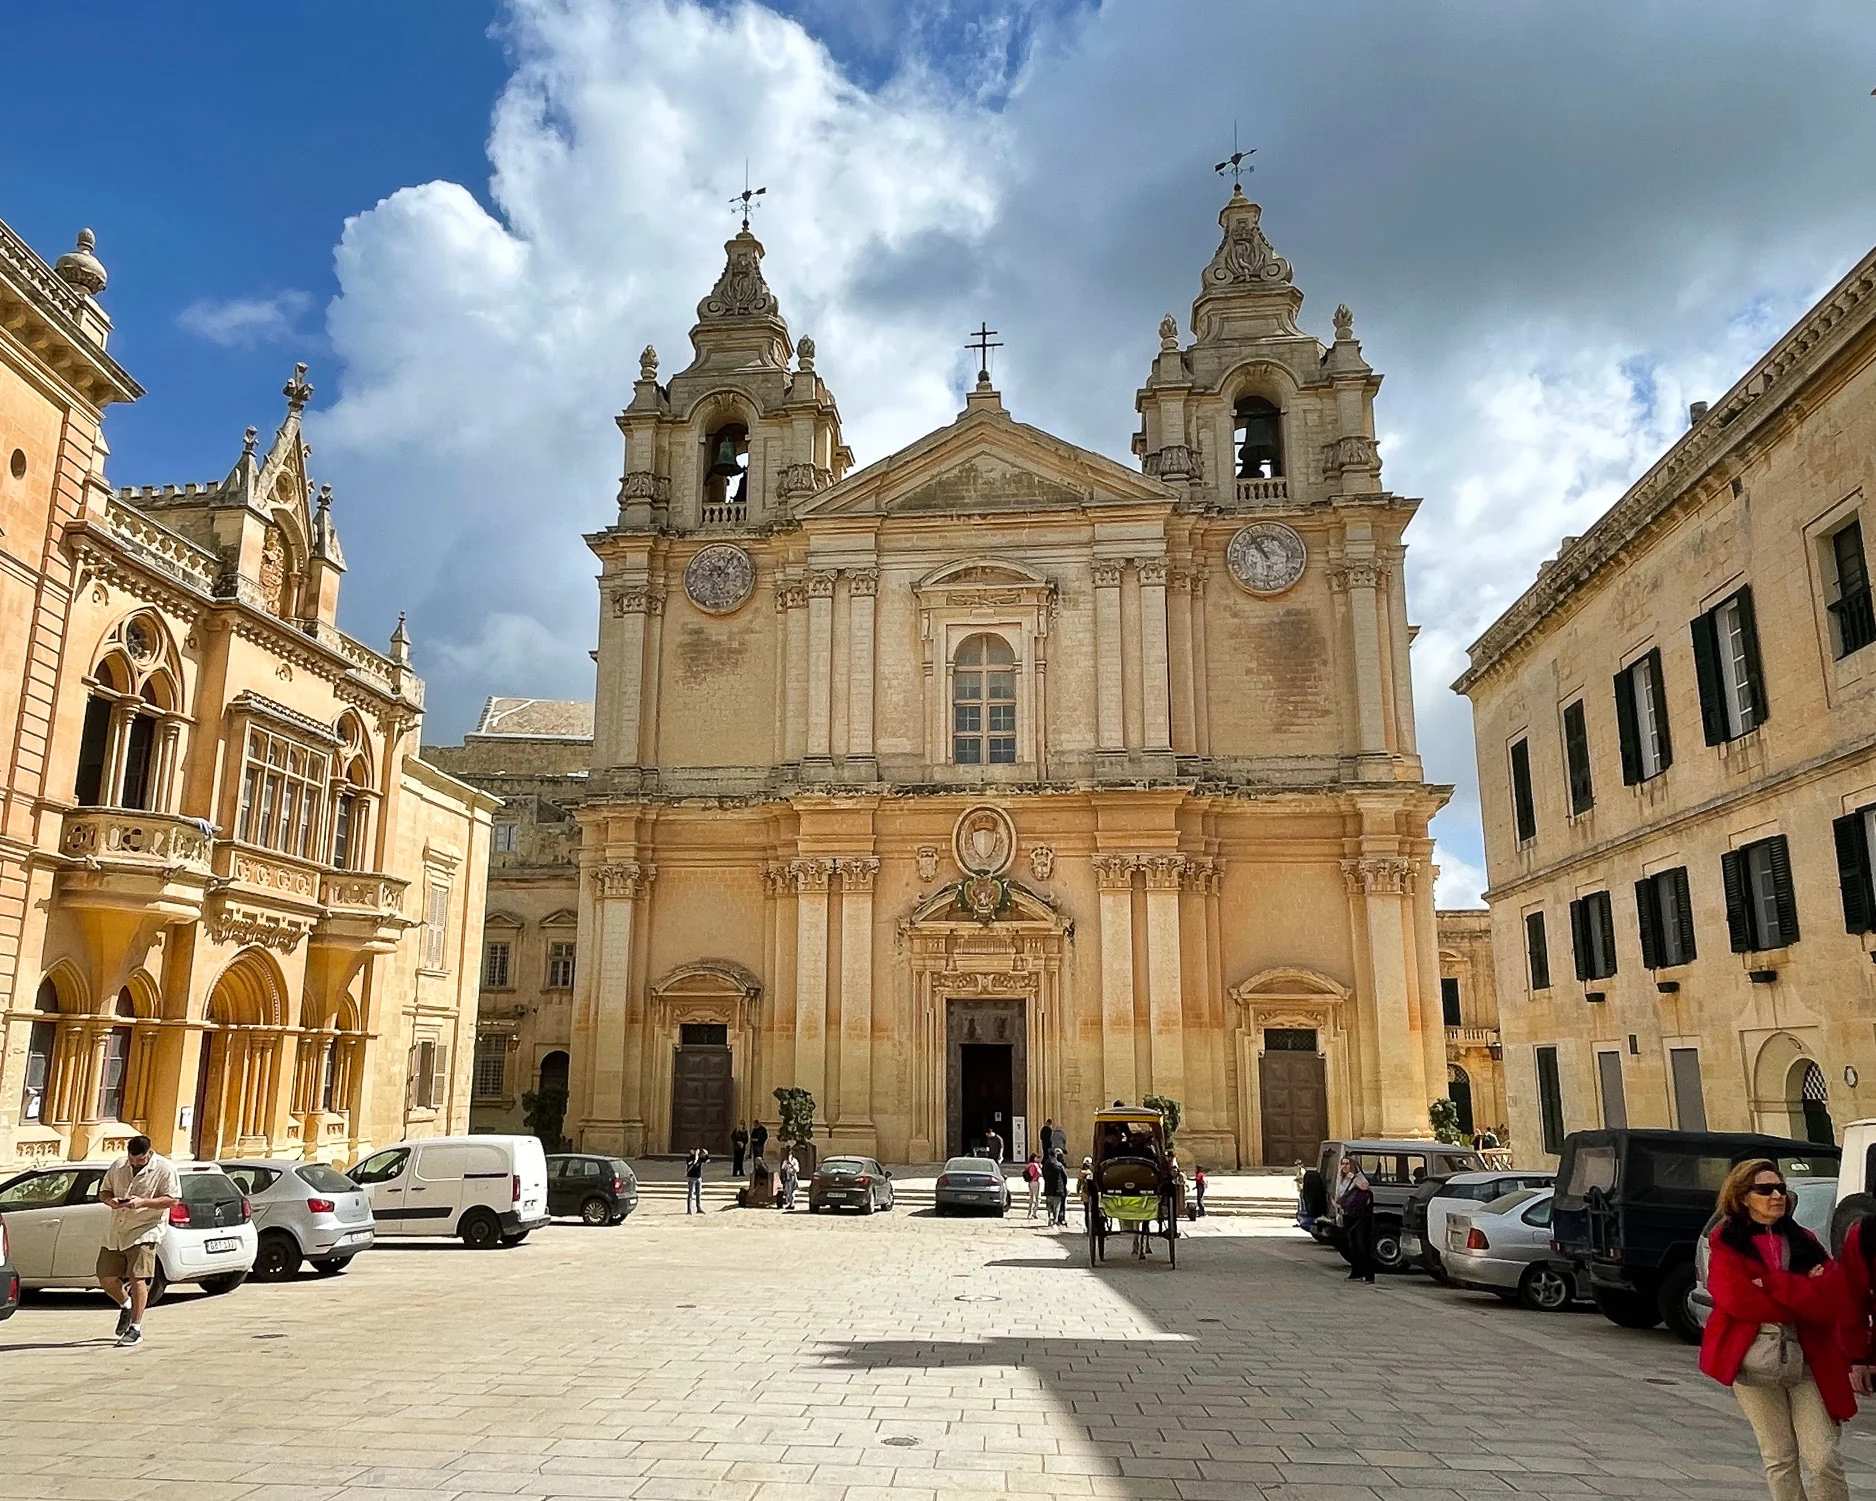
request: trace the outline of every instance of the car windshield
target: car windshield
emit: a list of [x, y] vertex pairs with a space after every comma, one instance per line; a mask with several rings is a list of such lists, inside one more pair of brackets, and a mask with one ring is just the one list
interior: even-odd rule
[[1781, 1156], [1776, 1159], [1787, 1180], [1829, 1180], [1834, 1183], [1839, 1173], [1840, 1163], [1834, 1158], [1823, 1156]]
[[308, 1186], [320, 1193], [351, 1193], [357, 1191], [357, 1185], [327, 1164], [314, 1163], [301, 1166], [297, 1169], [298, 1175]]
[[66, 1170], [26, 1176], [12, 1181], [0, 1192], [0, 1209], [16, 1211], [53, 1206], [63, 1204], [77, 1178], [77, 1172]]
[[191, 1205], [210, 1205], [238, 1200], [243, 1196], [240, 1187], [223, 1171], [207, 1172], [186, 1172], [180, 1175], [183, 1201]]
[[961, 1157], [948, 1160], [945, 1166], [946, 1173], [961, 1173], [994, 1174], [998, 1172], [997, 1164], [986, 1158]]
[[1485, 1215], [1507, 1214], [1547, 1191], [1535, 1189], [1521, 1188], [1504, 1194], [1485, 1203], [1479, 1212]]
[[1563, 1186], [1562, 1197], [1579, 1201], [1592, 1189], [1600, 1189], [1606, 1193], [1614, 1190], [1617, 1182], [1617, 1155], [1613, 1145], [1580, 1145], [1575, 1148]]
[[856, 1176], [864, 1171], [864, 1164], [858, 1159], [833, 1158], [822, 1162], [821, 1171], [830, 1176]]
[[281, 1175], [279, 1170], [256, 1166], [235, 1164], [225, 1166], [224, 1170], [228, 1177], [238, 1185], [245, 1194], [259, 1195], [271, 1186]]

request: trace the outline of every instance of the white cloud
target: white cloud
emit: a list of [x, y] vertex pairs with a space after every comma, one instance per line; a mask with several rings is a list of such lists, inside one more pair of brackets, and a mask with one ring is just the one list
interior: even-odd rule
[[285, 342], [297, 338], [296, 321], [311, 306], [312, 298], [304, 291], [289, 289], [268, 297], [221, 299], [197, 299], [177, 314], [177, 325], [191, 333], [221, 347], [246, 347]]
[[1482, 868], [1461, 858], [1445, 847], [1436, 845], [1434, 860], [1439, 872], [1436, 884], [1436, 906], [1441, 909], [1479, 908], [1485, 906], [1482, 895], [1485, 884], [1485, 874]]

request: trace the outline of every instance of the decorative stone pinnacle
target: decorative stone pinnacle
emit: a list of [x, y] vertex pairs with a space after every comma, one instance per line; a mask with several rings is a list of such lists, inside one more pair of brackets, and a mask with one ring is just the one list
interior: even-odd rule
[[771, 319], [778, 317], [778, 303], [763, 277], [761, 263], [764, 251], [760, 242], [746, 228], [725, 243], [726, 265], [714, 287], [697, 307], [699, 321], [735, 319]]
[[244, 436], [243, 457], [250, 457], [255, 453], [258, 435], [258, 429], [251, 425], [245, 429]]
[[103, 291], [107, 283], [107, 275], [104, 267], [95, 255], [95, 235], [89, 227], [79, 231], [74, 249], [59, 257], [53, 268], [56, 275], [69, 284], [92, 296], [96, 296]]
[[648, 343], [641, 352], [639, 359], [640, 379], [646, 381], [654, 381], [659, 367], [659, 358], [655, 347]]
[[401, 666], [410, 665], [410, 636], [407, 629], [405, 612], [400, 611], [396, 625], [390, 639], [390, 655], [393, 662]]
[[813, 372], [815, 367], [816, 345], [812, 337], [805, 335], [798, 341], [796, 348], [798, 369], [803, 372]]
[[1178, 325], [1172, 314], [1168, 313], [1161, 320], [1159, 326], [1160, 343], [1162, 352], [1172, 352], [1178, 349]]
[[290, 413], [295, 414], [301, 413], [315, 391], [313, 387], [305, 378], [309, 367], [305, 362], [295, 364], [293, 375], [283, 388], [283, 394], [287, 399]]
[[1334, 324], [1337, 343], [1354, 339], [1353, 325], [1354, 321], [1352, 311], [1345, 302], [1337, 306], [1334, 315]]
[[[320, 511], [325, 512], [330, 510], [332, 494], [332, 488], [330, 483], [322, 483], [319, 488], [317, 500], [317, 506]], [[404, 618], [400, 614], [400, 621]]]

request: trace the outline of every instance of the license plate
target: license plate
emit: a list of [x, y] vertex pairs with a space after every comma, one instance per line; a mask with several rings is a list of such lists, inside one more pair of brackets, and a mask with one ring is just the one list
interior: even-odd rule
[[239, 1243], [237, 1239], [227, 1238], [207, 1240], [204, 1247], [205, 1252], [211, 1254], [230, 1252], [237, 1250]]

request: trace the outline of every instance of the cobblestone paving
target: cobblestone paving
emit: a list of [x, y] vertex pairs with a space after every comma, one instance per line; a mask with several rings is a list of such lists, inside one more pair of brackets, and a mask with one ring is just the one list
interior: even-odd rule
[[[1082, 1242], [1024, 1219], [963, 1221], [901, 1211], [865, 1219], [722, 1210], [687, 1218], [676, 1204], [651, 1203], [618, 1230], [557, 1224], [511, 1252], [471, 1253], [444, 1244], [375, 1249], [342, 1278], [243, 1288], [219, 1299], [179, 1293], [151, 1314], [144, 1348], [109, 1347], [110, 1310], [100, 1297], [46, 1296], [0, 1326], [0, 1497], [307, 1501], [625, 1496], [652, 1501], [913, 1501], [1009, 1494], [1195, 1501], [1438, 1501], [1491, 1497], [1765, 1497], [1754, 1450], [1732, 1399], [1697, 1376], [1691, 1351], [1662, 1335], [1619, 1332], [1593, 1313], [1542, 1316], [1405, 1278], [1351, 1287], [1332, 1251], [1241, 1221], [1207, 1220], [1182, 1244], [1178, 1270], [1121, 1259], [1091, 1274]], [[1859, 1433], [1849, 1439], [1853, 1488], [1866, 1488], [1876, 1452]]]

